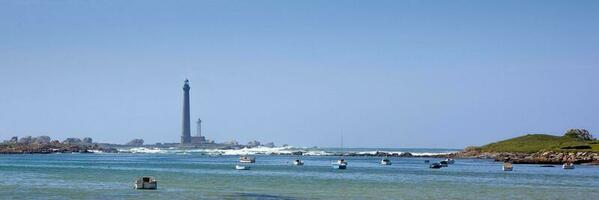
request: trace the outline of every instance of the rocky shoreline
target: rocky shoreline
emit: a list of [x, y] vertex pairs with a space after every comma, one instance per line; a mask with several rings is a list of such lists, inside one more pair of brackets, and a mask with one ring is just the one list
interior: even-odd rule
[[113, 148], [106, 148], [95, 145], [85, 145], [63, 144], [2, 144], [0, 147], [0, 154], [40, 154], [63, 153], [88, 153], [101, 152], [114, 153], [119, 152]]
[[500, 152], [483, 152], [466, 150], [461, 152], [449, 154], [447, 157], [460, 158], [490, 159], [500, 162], [508, 161], [517, 164], [561, 164], [569, 162], [577, 164], [588, 164], [599, 165], [599, 152], [587, 152], [583, 151], [575, 152], [567, 152], [547, 151], [532, 153], [522, 153]]

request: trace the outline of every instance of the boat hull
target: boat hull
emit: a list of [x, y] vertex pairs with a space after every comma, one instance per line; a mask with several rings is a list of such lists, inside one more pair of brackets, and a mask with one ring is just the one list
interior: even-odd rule
[[392, 165], [391, 161], [381, 161], [380, 164], [383, 165]]
[[345, 169], [347, 168], [347, 165], [342, 165], [336, 164], [332, 166], [334, 167], [332, 168], [337, 169], [342, 169], [340, 170]]
[[236, 170], [249, 170], [252, 169], [248, 166], [245, 166], [237, 165], [235, 167]]
[[152, 190], [156, 190], [157, 188], [157, 183], [144, 183], [140, 184], [135, 184], [134, 188], [137, 189]]
[[430, 165], [429, 164], [429, 168], [434, 169], [438, 169], [442, 168], [442, 165], [438, 163], [434, 163]]
[[569, 165], [565, 164], [561, 167], [564, 169], [574, 169], [575, 168], [574, 165]]
[[139, 179], [134, 183], [134, 189], [155, 190], [157, 189], [157, 182], [152, 178], [148, 177], [144, 177]]

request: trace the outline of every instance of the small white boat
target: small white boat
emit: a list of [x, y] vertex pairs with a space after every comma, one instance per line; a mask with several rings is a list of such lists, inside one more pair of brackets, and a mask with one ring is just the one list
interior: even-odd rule
[[237, 170], [250, 170], [250, 166], [242, 165], [236, 165], [235, 168]]
[[565, 169], [574, 169], [575, 168], [573, 163], [568, 162], [568, 163], [563, 164], [562, 168]]
[[255, 161], [256, 161], [254, 157], [245, 156], [241, 156], [239, 160], [240, 163], [255, 163]]
[[508, 162], [504, 162], [502, 168], [503, 171], [513, 171], [513, 167], [512, 163]]
[[445, 161], [449, 164], [454, 164], [455, 162], [455, 160], [451, 158], [447, 158]]
[[341, 160], [338, 160], [332, 164], [332, 167], [335, 169], [346, 169], [347, 167], [347, 162], [343, 159], [339, 159]]
[[380, 163], [382, 165], [390, 165], [393, 163], [387, 158], [385, 158], [381, 160]]
[[297, 159], [293, 161], [293, 164], [297, 166], [303, 166], [304, 164], [305, 163], [301, 160]]
[[152, 177], [142, 177], [135, 181], [134, 188], [137, 189], [143, 189], [156, 190], [157, 188], [157, 184], [156, 180]]

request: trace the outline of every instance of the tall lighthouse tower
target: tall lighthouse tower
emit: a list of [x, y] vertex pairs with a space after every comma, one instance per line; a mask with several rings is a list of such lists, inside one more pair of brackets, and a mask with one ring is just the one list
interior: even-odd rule
[[190, 100], [189, 91], [190, 89], [189, 82], [186, 78], [183, 88], [184, 93], [183, 104], [183, 112], [182, 127], [181, 144], [190, 144], [191, 142], [191, 134], [190, 113]]

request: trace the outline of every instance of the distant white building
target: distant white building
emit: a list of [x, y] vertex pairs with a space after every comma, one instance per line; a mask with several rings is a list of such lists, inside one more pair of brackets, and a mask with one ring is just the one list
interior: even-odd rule
[[196, 131], [196, 136], [192, 136], [191, 139], [191, 143], [194, 144], [201, 144], [208, 143], [205, 138], [205, 137], [201, 135], [201, 122], [202, 122], [200, 118], [198, 118], [196, 126], [197, 130]]

